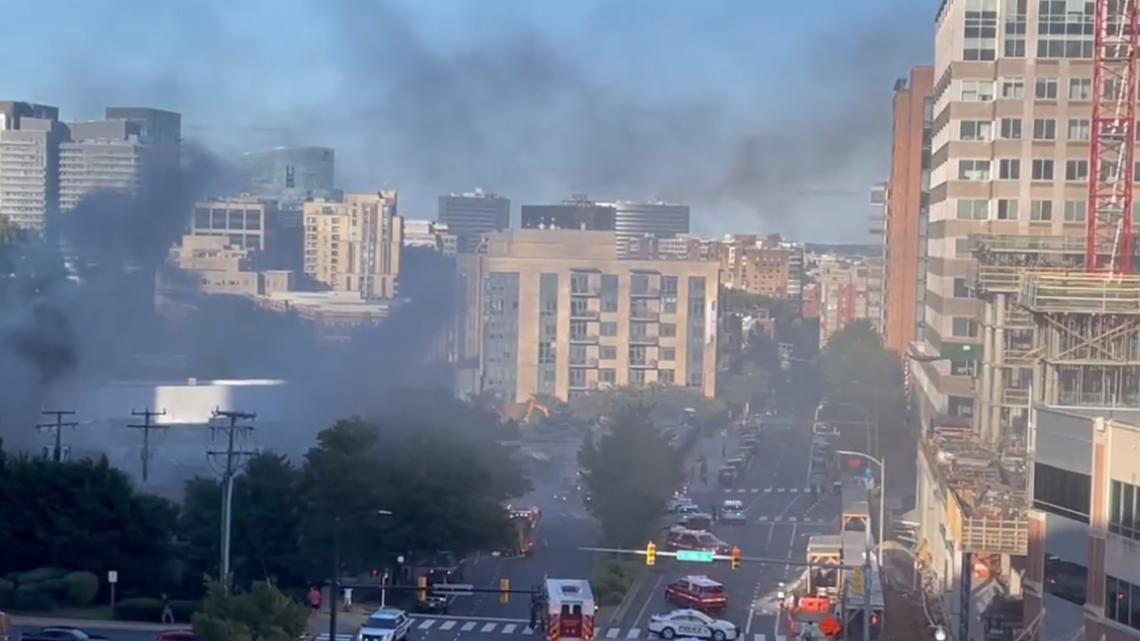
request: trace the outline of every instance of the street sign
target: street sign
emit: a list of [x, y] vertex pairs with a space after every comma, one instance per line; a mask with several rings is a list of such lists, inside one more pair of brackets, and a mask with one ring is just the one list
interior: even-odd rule
[[442, 596], [469, 596], [474, 594], [473, 590], [474, 586], [471, 584], [436, 584], [431, 587], [431, 591]]
[[698, 562], [711, 563], [715, 561], [715, 553], [707, 551], [693, 550], [678, 550], [675, 554], [675, 558], [679, 561]]
[[835, 616], [829, 616], [819, 623], [819, 628], [822, 633], [830, 637], [838, 636], [841, 630], [841, 625]]
[[118, 579], [117, 571], [113, 570], [109, 570], [107, 574], [107, 582], [110, 584], [116, 584]]

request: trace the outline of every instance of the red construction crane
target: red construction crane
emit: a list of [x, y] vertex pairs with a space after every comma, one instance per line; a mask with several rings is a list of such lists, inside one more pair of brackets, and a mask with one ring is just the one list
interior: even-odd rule
[[1096, 0], [1094, 21], [1093, 104], [1091, 131], [1088, 216], [1087, 214], [1086, 271], [1120, 274], [1131, 274], [1133, 233], [1132, 222], [1134, 148], [1136, 140], [1136, 121], [1138, 29], [1138, 0]]

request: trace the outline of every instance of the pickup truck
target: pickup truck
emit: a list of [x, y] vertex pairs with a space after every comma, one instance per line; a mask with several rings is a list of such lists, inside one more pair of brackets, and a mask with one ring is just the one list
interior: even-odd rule
[[23, 633], [20, 638], [20, 641], [110, 641], [107, 637], [91, 634], [81, 629], [77, 628], [61, 626], [44, 627], [37, 632]]

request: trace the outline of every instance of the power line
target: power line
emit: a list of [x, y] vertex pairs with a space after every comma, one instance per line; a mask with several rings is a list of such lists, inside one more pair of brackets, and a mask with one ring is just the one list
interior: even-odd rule
[[[214, 410], [212, 417], [211, 431], [214, 436], [220, 432], [226, 435], [226, 450], [208, 450], [207, 456], [224, 459], [223, 479], [221, 550], [221, 573], [223, 584], [228, 588], [230, 581], [230, 545], [232, 518], [232, 504], [233, 482], [242, 457], [252, 456], [253, 452], [234, 448], [237, 438], [243, 438], [253, 431], [253, 426], [248, 423], [239, 423], [239, 421], [253, 421], [257, 414], [247, 412]], [[221, 425], [215, 424], [219, 420], [224, 421]]]
[[37, 424], [36, 428], [42, 430], [49, 429], [54, 430], [54, 436], [53, 461], [57, 463], [62, 462], [62, 430], [65, 426], [74, 429], [79, 424], [73, 421], [63, 422], [63, 416], [74, 416], [76, 412], [68, 410], [43, 410], [41, 414], [55, 417], [54, 423], [45, 423]]
[[152, 429], [167, 429], [168, 426], [155, 424], [151, 422], [152, 417], [160, 416], [164, 416], [166, 413], [165, 409], [159, 412], [150, 411], [149, 407], [140, 412], [132, 409], [132, 416], [141, 416], [145, 418], [143, 424], [127, 424], [128, 428], [140, 429], [143, 430], [143, 445], [140, 453], [141, 465], [142, 479], [144, 483], [148, 480], [148, 470], [150, 454], [149, 439], [149, 434]]

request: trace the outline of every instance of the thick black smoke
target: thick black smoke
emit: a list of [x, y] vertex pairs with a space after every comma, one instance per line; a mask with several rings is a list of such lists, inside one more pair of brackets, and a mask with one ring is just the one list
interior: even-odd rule
[[311, 324], [295, 315], [266, 311], [243, 297], [183, 294], [180, 307], [185, 313], [165, 317], [155, 310], [155, 275], [185, 230], [194, 201], [229, 191], [234, 173], [215, 157], [191, 148], [181, 166], [168, 166], [144, 176], [137, 195], [98, 193], [86, 198], [76, 210], [50, 220], [44, 240], [27, 240], [0, 249], [0, 436], [16, 446], [28, 443], [39, 412], [49, 400], [67, 404], [108, 381], [148, 378], [139, 368], [138, 355], [184, 355], [187, 365], [176, 377], [217, 378], [281, 378], [291, 383], [295, 407], [285, 409], [298, 443], [308, 443], [315, 431], [341, 416], [374, 414], [383, 391], [401, 386], [436, 387], [448, 384], [437, 351], [452, 315], [454, 269], [450, 263], [432, 252], [399, 282], [406, 299], [380, 327], [362, 328], [340, 346], [319, 341]]

